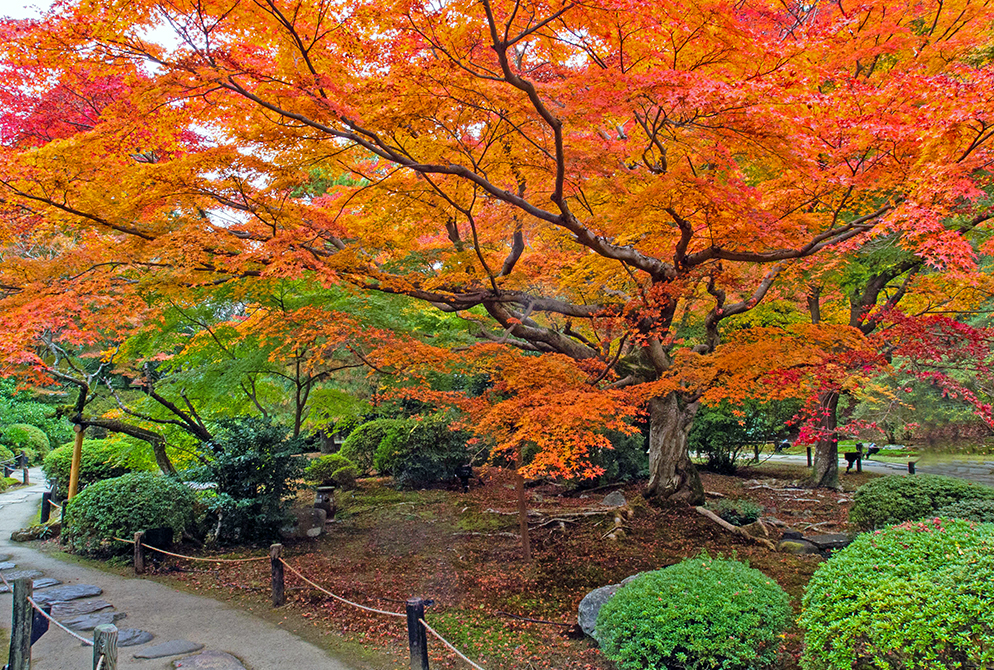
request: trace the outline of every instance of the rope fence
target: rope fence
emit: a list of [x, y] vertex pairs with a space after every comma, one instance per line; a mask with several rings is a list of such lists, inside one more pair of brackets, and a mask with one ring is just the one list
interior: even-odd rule
[[439, 633], [424, 621], [425, 608], [432, 603], [416, 597], [406, 601], [406, 612], [395, 612], [366, 606], [332, 592], [309, 578], [282, 558], [283, 547], [279, 544], [271, 545], [269, 556], [234, 559], [187, 556], [149, 545], [144, 540], [145, 532], [137, 532], [134, 539], [115, 537], [110, 539], [134, 545], [134, 568], [136, 574], [141, 574], [145, 568], [144, 550], [148, 549], [164, 555], [189, 561], [215, 563], [244, 563], [269, 560], [271, 565], [271, 575], [272, 603], [276, 608], [285, 604], [285, 586], [284, 569], [314, 589], [340, 602], [370, 613], [396, 618], [407, 619], [409, 641], [413, 668], [419, 663], [421, 668], [428, 669], [426, 631], [440, 641], [443, 645], [476, 670], [484, 670], [481, 666], [469, 659]]
[[0, 580], [12, 593], [12, 620], [7, 669], [12, 670], [31, 670], [31, 646], [47, 632], [52, 624], [80, 642], [84, 646], [93, 647], [93, 670], [117, 670], [117, 650], [118, 628], [111, 624], [102, 624], [95, 627], [92, 640], [81, 635], [53, 617], [50, 603], [40, 604], [32, 597], [34, 591], [33, 578], [24, 577], [9, 581], [0, 569]]

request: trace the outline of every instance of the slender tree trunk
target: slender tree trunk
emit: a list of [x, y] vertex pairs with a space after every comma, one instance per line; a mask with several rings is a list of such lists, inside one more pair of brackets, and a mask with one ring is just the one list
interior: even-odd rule
[[519, 527], [521, 536], [524, 562], [531, 563], [531, 558], [530, 541], [528, 529], [527, 502], [526, 502], [524, 488], [524, 481], [520, 471], [522, 464], [522, 457], [520, 445], [516, 455], [515, 486], [517, 497], [519, 516]]
[[838, 436], [836, 431], [837, 425], [837, 412], [839, 397], [838, 391], [823, 392], [819, 397], [821, 416], [818, 426], [820, 437], [816, 444], [813, 462], [813, 471], [809, 484], [814, 487], [837, 489], [839, 485], [838, 472]]
[[645, 495], [672, 504], [700, 505], [704, 502], [703, 487], [696, 469], [689, 457], [687, 439], [697, 407], [697, 403], [685, 404], [675, 392], [665, 396], [652, 399], [649, 404], [650, 412], [649, 464], [650, 476]]

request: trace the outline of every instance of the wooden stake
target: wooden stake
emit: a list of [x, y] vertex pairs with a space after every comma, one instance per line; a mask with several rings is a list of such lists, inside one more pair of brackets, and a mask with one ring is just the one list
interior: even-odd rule
[[145, 535], [144, 531], [139, 531], [134, 534], [134, 571], [136, 575], [143, 574], [145, 570], [145, 564], [144, 541]]
[[272, 603], [274, 607], [279, 607], [285, 604], [285, 592], [284, 567], [281, 559], [283, 546], [280, 544], [273, 544], [270, 548], [271, 570]]
[[[118, 644], [118, 628], [112, 624], [100, 624], [94, 629], [93, 644], [93, 670], [97, 670], [98, 666], [102, 670], [117, 670]], [[102, 667], [99, 663], [102, 656], [103, 662]]]
[[427, 649], [427, 631], [420, 622], [425, 618], [425, 601], [420, 598], [411, 598], [406, 601], [406, 609], [409, 638], [409, 644], [411, 660], [410, 665], [411, 670], [430, 670]]
[[67, 496], [67, 500], [71, 500], [77, 493], [78, 487], [84, 429], [80, 424], [74, 425], [75, 437], [71, 463], [71, 468]]
[[12, 623], [9, 656], [9, 670], [30, 670], [31, 660], [31, 637], [33, 622], [33, 610], [28, 600], [33, 592], [33, 582], [31, 578], [20, 578], [13, 581]]

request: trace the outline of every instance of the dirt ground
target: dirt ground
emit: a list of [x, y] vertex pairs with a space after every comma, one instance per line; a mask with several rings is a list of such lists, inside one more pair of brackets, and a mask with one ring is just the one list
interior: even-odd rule
[[[660, 509], [645, 503], [636, 484], [582, 493], [546, 482], [528, 489], [533, 559], [529, 565], [522, 561], [512, 480], [507, 472], [490, 468], [468, 494], [455, 487], [415, 492], [396, 491], [387, 480], [362, 480], [357, 490], [338, 495], [338, 515], [321, 538], [286, 544], [287, 561], [327, 590], [377, 609], [404, 612], [404, 601], [412, 596], [434, 600], [425, 619], [470, 658], [489, 670], [519, 668], [572, 670], [613, 668], [592, 642], [575, 632], [577, 607], [586, 592], [636, 573], [666, 566], [702, 552], [743, 560], [775, 579], [788, 592], [797, 610], [805, 585], [822, 559], [777, 553], [734, 536], [691, 509]], [[763, 505], [765, 518], [772, 517], [791, 529], [812, 533], [845, 532], [852, 491], [875, 474], [843, 475], [844, 493], [799, 488], [805, 468], [767, 465], [728, 476], [703, 473], [702, 478], [710, 499], [745, 498]], [[331, 599], [287, 573], [288, 604], [276, 612], [285, 627], [313, 639], [330, 636], [345, 644], [357, 644], [377, 653], [382, 667], [408, 667], [404, 620], [368, 613]], [[221, 598], [258, 613], [267, 609], [270, 577], [268, 563], [198, 564], [171, 561], [161, 564], [160, 574], [188, 589]], [[614, 526], [616, 513], [592, 514], [610, 490], [622, 490], [629, 503], [622, 511], [623, 538], [606, 538]], [[794, 669], [801, 645], [797, 630], [786, 634], [779, 668]], [[450, 651], [430, 641], [433, 668], [465, 667]], [[310, 493], [302, 493], [301, 504], [311, 503]], [[528, 622], [515, 616], [549, 623]]]

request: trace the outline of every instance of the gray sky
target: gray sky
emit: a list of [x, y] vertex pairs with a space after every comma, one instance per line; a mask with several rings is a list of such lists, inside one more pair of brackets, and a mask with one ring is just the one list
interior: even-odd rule
[[47, 0], [0, 0], [0, 17], [19, 18], [29, 18], [39, 16], [43, 8], [47, 8], [51, 3]]

